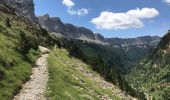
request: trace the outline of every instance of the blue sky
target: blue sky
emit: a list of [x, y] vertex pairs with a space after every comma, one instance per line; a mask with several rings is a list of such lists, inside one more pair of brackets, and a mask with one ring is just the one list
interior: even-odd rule
[[170, 30], [170, 0], [166, 0], [168, 1], [166, 2], [163, 0], [34, 0], [35, 6], [35, 12], [37, 16], [40, 16], [48, 13], [50, 16], [55, 17], [60, 17], [63, 22], [68, 23], [74, 24], [74, 25], [88, 28], [95, 32], [99, 33], [106, 37], [116, 37], [127, 38], [141, 36], [149, 35], [153, 36], [155, 35], [162, 36], [166, 33], [169, 28]]

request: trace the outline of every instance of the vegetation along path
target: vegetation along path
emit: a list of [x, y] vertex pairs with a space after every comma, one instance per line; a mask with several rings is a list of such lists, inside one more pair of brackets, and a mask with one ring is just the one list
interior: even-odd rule
[[47, 54], [49, 50], [43, 47], [40, 47], [41, 52], [43, 53], [39, 59], [37, 60], [36, 65], [33, 69], [32, 67], [32, 73], [30, 81], [29, 81], [23, 85], [23, 87], [19, 94], [17, 94], [14, 98], [14, 100], [46, 100], [46, 99], [44, 95], [45, 93], [48, 80], [48, 73], [47, 60], [48, 54]]
[[92, 70], [89, 65], [86, 64], [80, 60], [73, 57], [70, 57], [68, 52], [66, 51], [68, 50], [62, 49], [56, 48], [56, 49], [52, 51], [48, 58], [49, 76], [48, 88], [47, 95], [47, 99], [52, 100], [135, 100], [137, 99], [130, 96], [126, 93], [115, 86], [111, 83], [105, 81], [104, 78], [100, 77], [100, 75]]

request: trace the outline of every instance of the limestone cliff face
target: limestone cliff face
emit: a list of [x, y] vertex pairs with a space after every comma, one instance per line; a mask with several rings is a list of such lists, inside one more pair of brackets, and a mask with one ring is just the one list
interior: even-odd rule
[[27, 18], [31, 21], [36, 22], [38, 21], [35, 15], [34, 10], [34, 5], [33, 0], [5, 0], [6, 4], [11, 6], [15, 8], [15, 13], [20, 16]]
[[160, 39], [160, 37], [156, 36], [141, 36], [143, 37], [131, 38], [124, 39], [120, 38], [109, 38], [108, 37], [107, 42], [113, 45], [118, 45], [123, 47], [128, 46], [133, 46], [131, 45], [136, 46], [140, 46], [151, 45], [155, 45], [155, 46], [159, 43]]

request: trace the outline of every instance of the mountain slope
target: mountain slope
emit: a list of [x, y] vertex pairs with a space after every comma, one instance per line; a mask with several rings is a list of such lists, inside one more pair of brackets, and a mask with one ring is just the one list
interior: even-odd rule
[[104, 79], [100, 77], [100, 75], [95, 72], [92, 71], [89, 65], [86, 64], [81, 61], [80, 60], [73, 57], [70, 57], [68, 52], [64, 49], [62, 49], [56, 48], [51, 54], [48, 59], [49, 63], [48, 65], [49, 67], [49, 77], [50, 75], [48, 88], [47, 95], [48, 99], [58, 99], [71, 100], [69, 99], [76, 100], [88, 100], [86, 99], [95, 100], [106, 100], [110, 99], [115, 100], [120, 100], [124, 99], [129, 100], [133, 99], [133, 98], [129, 96], [118, 88], [110, 83], [105, 81]]
[[46, 46], [51, 44], [52, 43], [52, 39], [50, 35], [47, 32], [37, 25], [34, 24], [28, 20], [25, 19], [21, 17], [16, 16], [13, 8], [8, 5], [0, 3], [0, 7], [1, 5], [0, 12], [0, 49], [0, 99], [3, 100], [11, 100], [14, 95], [18, 92], [21, 87], [22, 83], [26, 82], [28, 80], [31, 73], [31, 69], [36, 59], [39, 55], [39, 51], [37, 49], [39, 45], [41, 45]]
[[128, 79], [134, 86], [135, 87], [141, 90], [146, 92], [151, 97], [157, 100], [159, 99], [164, 100], [169, 100], [170, 98], [170, 94], [169, 96], [170, 90], [170, 30], [161, 40], [159, 44], [151, 56], [147, 59], [146, 59], [139, 64], [131, 73], [128, 78]]

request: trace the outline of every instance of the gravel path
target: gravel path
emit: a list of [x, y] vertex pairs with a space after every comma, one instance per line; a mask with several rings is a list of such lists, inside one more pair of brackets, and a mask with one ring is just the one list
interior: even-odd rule
[[29, 81], [23, 85], [23, 87], [19, 94], [14, 97], [14, 100], [46, 100], [45, 95], [46, 88], [48, 80], [48, 73], [47, 60], [48, 54], [43, 54], [37, 61], [36, 65], [33, 69], [32, 67], [32, 73], [30, 81]]

